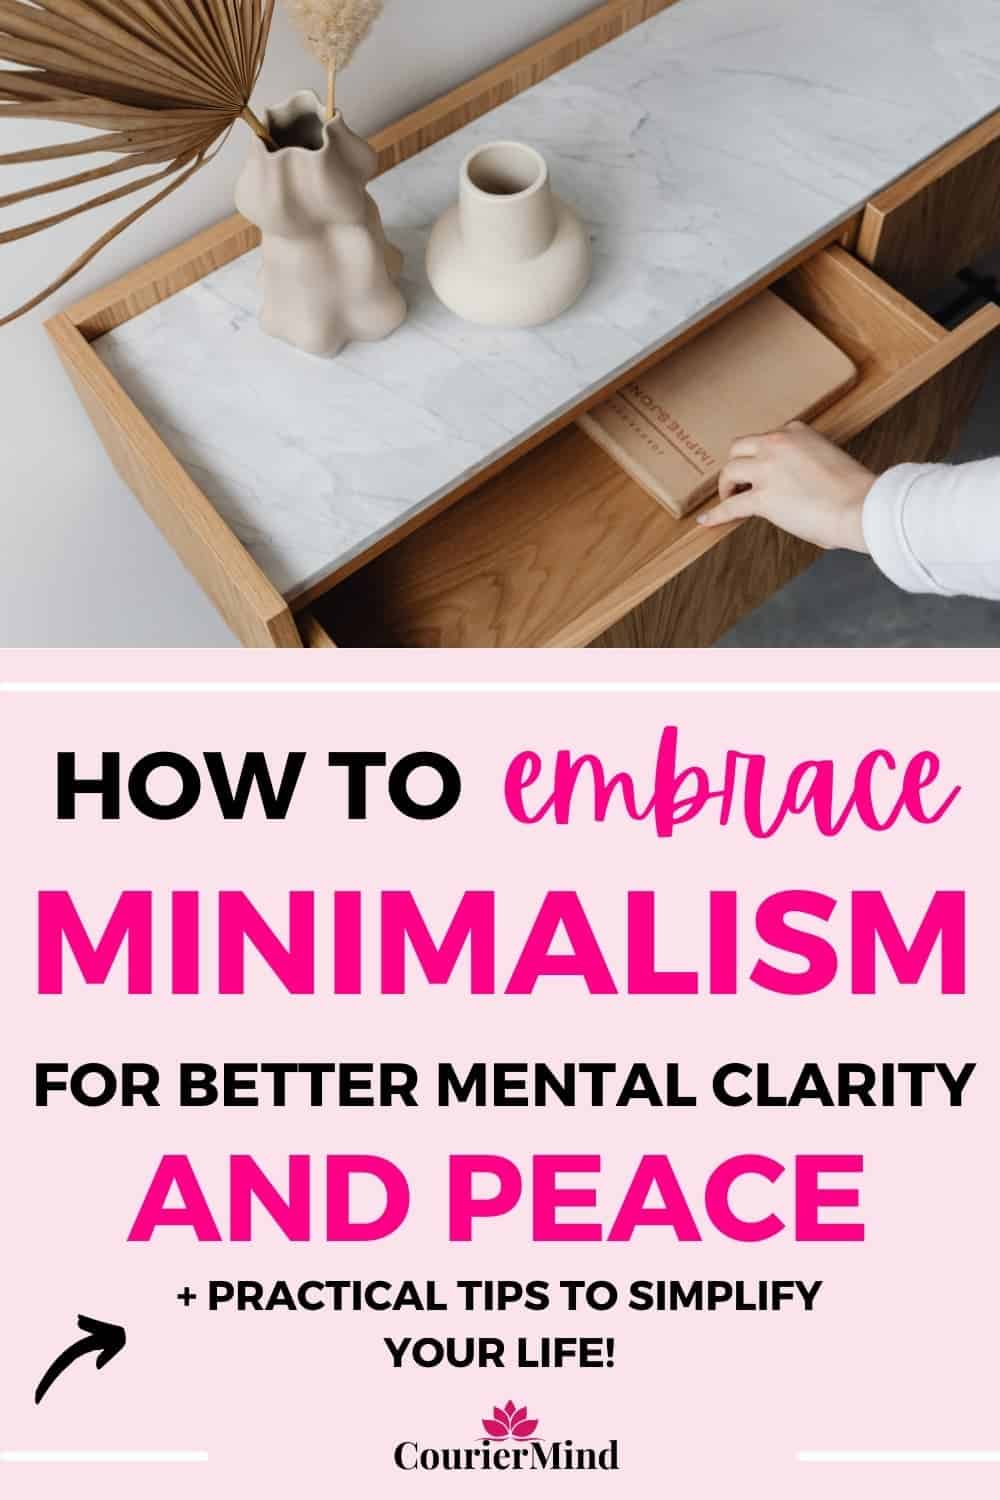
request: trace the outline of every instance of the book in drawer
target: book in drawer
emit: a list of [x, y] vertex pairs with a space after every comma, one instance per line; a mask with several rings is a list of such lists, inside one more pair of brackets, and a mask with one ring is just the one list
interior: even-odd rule
[[795, 420], [812, 418], [851, 388], [859, 378], [856, 366], [832, 341], [772, 292], [765, 292], [624, 388], [616, 396], [579, 419], [582, 429], [675, 516], [682, 517], [713, 494], [735, 438], [773, 430]]

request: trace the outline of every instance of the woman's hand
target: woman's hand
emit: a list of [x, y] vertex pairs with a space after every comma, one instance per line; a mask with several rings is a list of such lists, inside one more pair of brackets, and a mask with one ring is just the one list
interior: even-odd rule
[[721, 504], [697, 517], [699, 524], [710, 527], [749, 517], [762, 517], [787, 532], [826, 550], [841, 548], [867, 553], [862, 524], [863, 505], [876, 479], [873, 474], [802, 423], [797, 423], [772, 434], [739, 439], [734, 445], [720, 481]]

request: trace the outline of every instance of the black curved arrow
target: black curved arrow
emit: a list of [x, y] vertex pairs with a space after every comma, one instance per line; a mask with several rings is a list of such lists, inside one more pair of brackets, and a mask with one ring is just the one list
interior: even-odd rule
[[126, 1346], [126, 1331], [119, 1326], [81, 1316], [78, 1320], [78, 1327], [87, 1336], [70, 1347], [54, 1361], [40, 1382], [35, 1393], [35, 1405], [39, 1404], [57, 1379], [78, 1359], [92, 1353], [97, 1353], [96, 1369], [101, 1370], [115, 1358]]

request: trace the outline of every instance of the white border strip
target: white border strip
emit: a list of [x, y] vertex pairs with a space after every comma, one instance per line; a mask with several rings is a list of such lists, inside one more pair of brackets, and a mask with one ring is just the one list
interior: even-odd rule
[[828, 1451], [806, 1451], [798, 1453], [797, 1457], [800, 1462], [818, 1464], [1000, 1464], [1000, 1451], [982, 1450], [872, 1450], [844, 1451], [832, 1450]]
[[731, 682], [498, 682], [406, 682], [266, 682], [247, 683], [231, 682], [0, 682], [0, 694], [46, 695], [127, 694], [180, 695], [300, 695], [304, 696], [393, 694], [405, 696], [433, 693], [448, 695], [615, 695], [709, 695], [719, 693], [738, 695], [792, 695], [807, 693], [836, 696], [848, 694], [868, 695], [990, 695], [1000, 692], [1000, 681], [946, 682]]
[[0, 1452], [0, 1463], [13, 1464], [199, 1464], [209, 1462], [209, 1453], [202, 1451], [153, 1451], [28, 1450]]

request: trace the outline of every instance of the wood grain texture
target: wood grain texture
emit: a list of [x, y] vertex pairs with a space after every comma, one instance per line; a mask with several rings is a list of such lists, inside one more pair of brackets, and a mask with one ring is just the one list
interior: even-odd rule
[[260, 232], [239, 215], [234, 215], [168, 252], [76, 303], [64, 315], [88, 341], [93, 341], [197, 282], [260, 244]]
[[330, 636], [313, 611], [306, 609], [297, 619], [297, 623], [304, 647], [314, 649], [337, 649], [337, 644]]
[[379, 171], [386, 171], [439, 141], [677, 3], [677, 0], [611, 0], [570, 24], [382, 131], [370, 140], [379, 155]]
[[[764, 561], [764, 591], [747, 574], [757, 548], [727, 542], [744, 528], [732, 527], [706, 533], [692, 518], [674, 519], [578, 430], [565, 432], [461, 506], [313, 606], [330, 637], [343, 647], [473, 648], [574, 647], [592, 643], [672, 580], [692, 576], [695, 582], [680, 595], [706, 616], [705, 626], [685, 619], [680, 644], [708, 644], [717, 637], [710, 622], [729, 620], [729, 604], [702, 591], [695, 580], [739, 582], [733, 621], [793, 575]], [[637, 624], [645, 644], [674, 645], [674, 640]], [[677, 625], [679, 611], [666, 603], [662, 618]], [[718, 564], [706, 560], [723, 548]], [[774, 548], [770, 540], [764, 546], [765, 558]]]
[[209, 502], [204, 497], [151, 426], [125, 396], [87, 340], [66, 316], [59, 316], [46, 327], [116, 469], [244, 645], [258, 647], [300, 647], [302, 643], [290, 610]]
[[943, 331], [936, 322], [838, 246], [787, 273], [776, 290], [829, 337], [861, 368], [866, 387], [871, 388], [884, 380], [887, 375], [909, 368], [913, 360], [939, 344]]
[[918, 300], [940, 288], [956, 272], [1000, 243], [1000, 111], [879, 195], [864, 211], [856, 253], [908, 296]]
[[966, 335], [964, 352], [958, 354], [929, 378], [911, 395], [897, 404], [859, 436], [845, 445], [850, 453], [874, 472], [881, 473], [899, 463], [943, 462], [951, 454], [981, 390], [996, 349], [999, 318], [979, 319], [982, 336], [969, 338], [975, 330]]
[[[328, 634], [342, 646], [468, 647], [554, 647], [588, 645], [719, 546], [727, 550], [656, 606], [637, 631], [658, 645], [706, 643], [808, 562], [809, 554], [783, 543], [758, 540], [756, 527], [744, 543], [728, 545], [737, 527], [706, 533], [690, 518], [679, 522], [664, 511], [578, 430], [565, 431], [330, 593], [315, 609]], [[937, 381], [989, 339], [1000, 324], [1000, 309], [989, 308], [949, 335], [838, 248], [787, 277], [778, 290], [853, 356], [862, 374], [858, 386], [814, 423], [818, 430], [845, 444], [923, 388], [929, 388], [927, 427], [943, 420]], [[698, 577], [725, 583], [735, 601], [710, 600]], [[704, 625], [688, 618], [699, 607], [707, 613]], [[954, 380], [971, 380], [971, 366]], [[677, 636], [659, 638], [668, 625]]]
[[[1000, 326], [1000, 308], [992, 305], [983, 309], [952, 332], [942, 337], [938, 344], [913, 360], [910, 365], [897, 371], [877, 387], [857, 394], [857, 401], [849, 408], [850, 398], [822, 416], [814, 425], [834, 442], [844, 445], [915, 394], [929, 388], [946, 371], [986, 345], [986, 358]], [[932, 423], [925, 419], [925, 428], [930, 430]], [[952, 423], [951, 432], [958, 431]]]
[[813, 563], [819, 554], [817, 549], [761, 521], [752, 520], [736, 530], [591, 644], [598, 649], [706, 648], [715, 644], [727, 631]]

